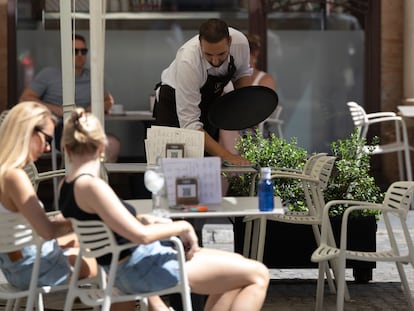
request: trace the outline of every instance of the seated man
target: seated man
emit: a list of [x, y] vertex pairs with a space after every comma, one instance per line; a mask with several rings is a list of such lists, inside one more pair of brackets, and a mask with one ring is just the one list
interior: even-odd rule
[[[20, 98], [20, 101], [36, 101], [41, 103], [48, 107], [57, 117], [61, 118], [55, 132], [56, 142], [56, 147], [60, 150], [61, 130], [62, 132], [63, 102], [62, 77], [61, 71], [57, 68], [47, 67], [38, 73], [29, 86], [25, 88]], [[74, 52], [75, 76], [75, 102], [76, 106], [85, 108], [89, 112], [91, 109], [90, 70], [85, 67], [87, 54], [88, 50], [86, 46], [86, 41], [84, 37], [76, 34], [73, 41]], [[120, 142], [118, 138], [112, 135], [107, 135], [108, 141], [108, 145], [105, 152], [107, 162], [116, 162], [119, 156], [120, 150]], [[111, 108], [114, 102], [110, 93], [106, 92], [104, 98], [104, 110], [106, 114]]]

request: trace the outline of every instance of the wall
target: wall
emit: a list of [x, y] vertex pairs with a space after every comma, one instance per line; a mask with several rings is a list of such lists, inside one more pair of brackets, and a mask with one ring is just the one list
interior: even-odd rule
[[[398, 111], [396, 106], [402, 104], [403, 94], [403, 26], [404, 22], [403, 15], [404, 0], [398, 0], [390, 1], [386, 0], [382, 1], [381, 30], [382, 37], [381, 42], [381, 111]], [[398, 180], [398, 176], [397, 157], [395, 153], [382, 155], [383, 176], [390, 182]], [[389, 126], [381, 128], [381, 134], [383, 141], [392, 140], [395, 133]], [[414, 123], [408, 122], [408, 129], [412, 136], [414, 129]]]
[[[330, 152], [330, 142], [339, 138], [346, 138], [352, 130], [352, 123], [345, 103], [349, 100], [361, 101], [363, 97], [363, 70], [364, 36], [362, 31], [321, 31], [317, 30], [287, 31], [268, 30], [268, 71], [277, 79], [277, 89], [283, 109], [282, 117], [285, 121], [284, 130], [286, 138], [296, 137], [300, 145], [310, 152]], [[112, 93], [117, 103], [123, 104], [126, 110], [143, 110], [149, 108], [149, 97], [153, 92], [154, 85], [159, 81], [161, 72], [171, 61], [180, 45], [197, 32], [197, 30], [182, 30], [178, 27], [164, 30], [107, 30], [105, 42], [105, 79], [106, 89]], [[46, 66], [60, 66], [60, 46], [59, 31], [46, 30], [20, 30], [18, 37], [18, 49], [20, 54], [30, 54], [35, 61], [35, 72]], [[123, 142], [121, 156], [144, 156], [143, 142], [145, 130], [143, 122], [129, 122], [109, 121], [105, 123], [107, 131], [119, 136]], [[20, 69], [19, 90], [23, 88]], [[88, 32], [79, 32], [88, 39]]]

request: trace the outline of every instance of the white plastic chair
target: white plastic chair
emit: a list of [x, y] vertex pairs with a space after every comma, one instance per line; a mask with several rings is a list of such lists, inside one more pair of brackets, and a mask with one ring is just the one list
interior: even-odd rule
[[[316, 310], [322, 310], [323, 306], [324, 268], [323, 263], [329, 260], [336, 260], [338, 270], [337, 281], [337, 310], [343, 310], [344, 306], [344, 289], [346, 285], [345, 275], [346, 261], [348, 259], [374, 262], [378, 261], [389, 262], [395, 262], [399, 273], [403, 289], [408, 302], [409, 310], [414, 310], [413, 298], [411, 292], [404, 269], [403, 264], [410, 264], [414, 266], [414, 249], [413, 242], [408, 229], [406, 221], [408, 211], [412, 202], [414, 190], [414, 182], [400, 181], [394, 183], [389, 187], [382, 204], [371, 203], [359, 201], [341, 200], [332, 201], [326, 204], [323, 211], [322, 229], [320, 246], [313, 253], [311, 260], [319, 263], [319, 275], [317, 289]], [[353, 211], [364, 209], [380, 210], [386, 226], [387, 234], [390, 244], [390, 248], [386, 250], [381, 250], [374, 252], [367, 252], [351, 250], [347, 249], [348, 218]], [[340, 243], [339, 248], [332, 244], [329, 238], [331, 227], [329, 215], [329, 208], [339, 204], [347, 204], [348, 208], [344, 211], [341, 227]], [[399, 225], [398, 229], [402, 229], [404, 236], [404, 245], [397, 243], [394, 234], [393, 222], [389, 221], [393, 217], [399, 218]], [[401, 253], [401, 246], [408, 250]]]
[[[26, 298], [26, 303], [25, 310], [34, 310], [36, 305], [37, 310], [44, 311], [43, 299], [43, 295], [46, 294], [67, 289], [67, 285], [57, 286], [49, 286], [37, 287], [40, 262], [40, 253], [38, 250], [33, 267], [30, 284], [28, 290], [22, 290], [15, 287], [8, 283], [4, 283], [0, 284], [0, 300], [7, 300], [6, 311], [13, 310], [19, 310], [22, 298]], [[25, 218], [20, 213], [2, 213], [0, 219], [0, 253], [8, 253], [21, 250], [24, 247], [33, 245], [40, 250], [43, 241], [35, 232]]]
[[260, 236], [258, 240], [257, 251], [255, 245], [249, 250], [250, 243], [251, 229], [249, 222], [257, 219], [262, 216], [257, 216], [245, 217], [246, 225], [244, 247], [244, 255], [262, 261], [263, 257], [266, 228], [266, 221], [271, 220], [278, 221], [301, 224], [308, 224], [313, 226], [316, 240], [319, 241], [319, 230], [318, 225], [322, 224], [322, 209], [325, 204], [324, 200], [323, 193], [327, 186], [329, 178], [335, 162], [335, 157], [324, 154], [316, 154], [308, 159], [302, 172], [294, 170], [282, 170], [280, 169], [272, 170], [271, 179], [278, 178], [294, 179], [300, 181], [304, 192], [305, 198], [309, 213], [305, 215], [300, 215], [288, 213], [277, 215], [267, 215], [262, 222], [260, 226]]
[[[180, 280], [178, 284], [172, 287], [154, 292], [130, 294], [126, 294], [114, 287], [115, 278], [121, 251], [136, 246], [136, 244], [130, 243], [123, 245], [118, 245], [111, 230], [101, 221], [80, 221], [75, 219], [71, 219], [74, 230], [78, 238], [80, 245], [80, 255], [84, 257], [95, 258], [107, 254], [112, 254], [112, 258], [108, 275], [101, 288], [92, 288], [82, 287], [77, 280], [81, 264], [81, 257], [78, 255], [75, 265], [67, 296], [64, 310], [68, 311], [72, 310], [73, 301], [78, 296], [83, 304], [90, 306], [101, 306], [101, 310], [105, 311], [109, 311], [112, 303], [136, 300], [140, 300], [141, 304], [141, 309], [147, 310], [147, 297], [156, 295], [160, 296], [173, 293], [180, 293], [182, 298], [184, 311], [192, 311], [191, 303], [190, 290], [186, 273], [184, 249], [180, 240], [176, 237], [172, 237], [167, 240], [173, 243], [177, 253], [177, 258], [179, 265]], [[135, 281], [140, 282], [140, 280]]]
[[[410, 153], [410, 148], [406, 125], [404, 119], [393, 112], [379, 112], [367, 114], [362, 106], [359, 105], [355, 102], [347, 102], [355, 127], [358, 129], [360, 137], [366, 138], [370, 125], [378, 123], [389, 122], [394, 122], [395, 126], [394, 128], [395, 132], [395, 141], [385, 144], [379, 143], [381, 144], [373, 146], [372, 151], [369, 151], [370, 147], [365, 148], [365, 152], [372, 152], [374, 154], [380, 154], [397, 152], [398, 156], [398, 163], [400, 180], [405, 180], [412, 181], [412, 169]], [[404, 164], [405, 166], [405, 175], [404, 172]], [[404, 155], [404, 161], [403, 158], [403, 153]]]
[[[29, 177], [36, 191], [37, 191], [40, 182], [51, 179], [53, 179], [54, 191], [54, 202], [53, 200], [54, 205], [53, 207], [56, 211], [58, 208], [58, 191], [57, 186], [58, 178], [60, 177], [64, 177], [65, 175], [65, 169], [63, 169], [41, 172], [39, 173], [35, 164], [31, 162], [31, 163], [27, 164], [24, 168], [25, 171]], [[56, 188], [55, 186], [56, 183]]]
[[[244, 256], [249, 256], [260, 261], [263, 260], [266, 226], [267, 221], [276, 221], [294, 224], [311, 225], [317, 246], [320, 242], [320, 227], [322, 223], [322, 210], [325, 204], [323, 191], [326, 190], [331, 173], [335, 163], [335, 157], [320, 153], [309, 158], [305, 164], [303, 171], [299, 172], [295, 170], [276, 170], [272, 172], [271, 178], [278, 178], [299, 180], [301, 182], [306, 204], [309, 210], [307, 214], [297, 213], [288, 213], [275, 215], [263, 216], [259, 219], [260, 223], [258, 237], [254, 235], [253, 239], [258, 241], [257, 248], [254, 244], [249, 250], [250, 245], [251, 227], [250, 222], [257, 219], [257, 217], [245, 217], [246, 225], [244, 247]], [[325, 269], [331, 293], [335, 291], [335, 286], [327, 263]], [[346, 291], [346, 298], [349, 299], [349, 295]], [[337, 268], [333, 267], [335, 272]], [[331, 238], [333, 241], [333, 234]]]
[[52, 178], [63, 177], [65, 176], [65, 169], [61, 169], [57, 170], [47, 171], [39, 173], [36, 166], [33, 162], [29, 162], [24, 168], [25, 171], [29, 177], [36, 191], [41, 181], [52, 179]]

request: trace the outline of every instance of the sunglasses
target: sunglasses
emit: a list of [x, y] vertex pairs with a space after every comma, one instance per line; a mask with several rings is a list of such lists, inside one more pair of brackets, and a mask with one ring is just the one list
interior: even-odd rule
[[51, 147], [51, 144], [53, 140], [53, 136], [51, 136], [43, 131], [41, 128], [37, 127], [36, 126], [35, 131], [44, 135], [45, 141], [45, 147]]
[[82, 55], [86, 55], [88, 51], [88, 49], [87, 48], [83, 48], [79, 49], [80, 48], [74, 48], [74, 52], [76, 56], [77, 55], [80, 53]]

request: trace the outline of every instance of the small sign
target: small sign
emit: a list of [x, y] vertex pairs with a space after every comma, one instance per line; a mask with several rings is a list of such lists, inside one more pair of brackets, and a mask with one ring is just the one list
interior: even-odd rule
[[166, 146], [166, 157], [169, 158], [184, 158], [184, 144], [177, 144], [167, 143]]
[[176, 181], [176, 204], [198, 204], [198, 185], [197, 178], [177, 178]]

